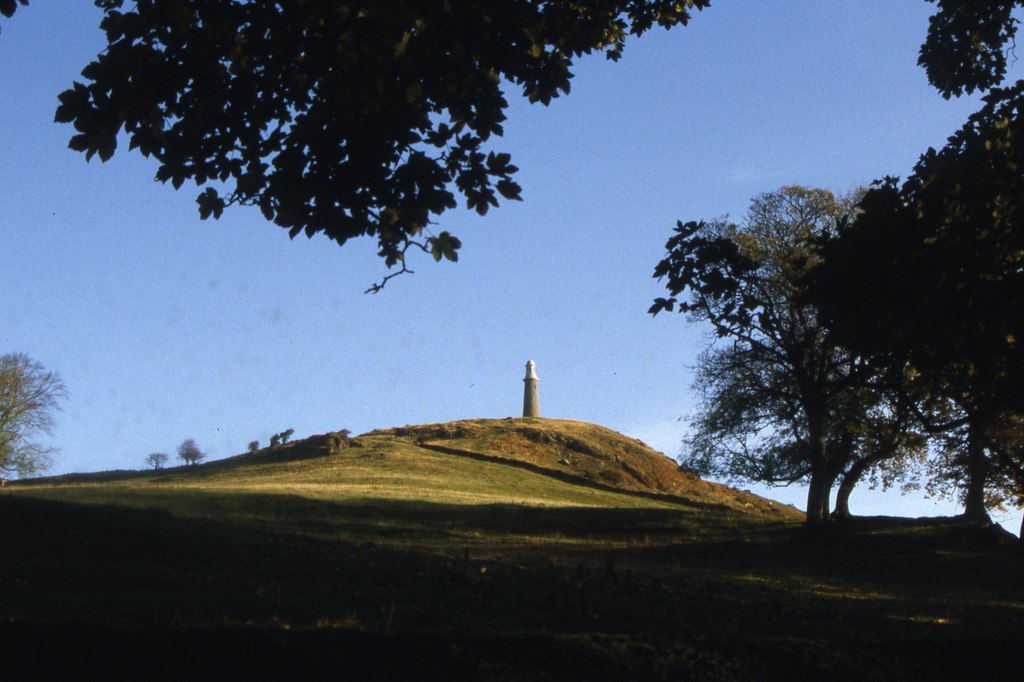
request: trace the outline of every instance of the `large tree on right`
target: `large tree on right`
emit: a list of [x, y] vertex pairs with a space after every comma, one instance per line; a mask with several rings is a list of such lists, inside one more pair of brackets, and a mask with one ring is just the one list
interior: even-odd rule
[[818, 249], [848, 212], [851, 203], [823, 190], [791, 186], [756, 197], [740, 225], [724, 221], [679, 223], [654, 274], [664, 280], [670, 296], [657, 299], [649, 312], [678, 310], [712, 326], [720, 340], [701, 357], [695, 372], [701, 401], [681, 463], [703, 475], [780, 484], [806, 482], [808, 489], [806, 522], [811, 527], [825, 526], [829, 519], [829, 495], [837, 481], [843, 479], [836, 512], [847, 515], [848, 492], [865, 471], [881, 462], [911, 455], [915, 446], [898, 401], [891, 407], [874, 366], [862, 361], [833, 340], [812, 306], [803, 301], [804, 273], [818, 259]]
[[[1010, 480], [1007, 467], [1017, 449], [1003, 447], [1006, 420], [1024, 411], [1024, 222], [1024, 81], [1002, 88], [1007, 66], [1005, 48], [1015, 37], [1016, 23], [1010, 13], [1023, 2], [940, 2], [920, 58], [932, 82], [946, 97], [979, 91], [985, 92], [984, 105], [940, 150], [928, 149], [905, 182], [891, 177], [879, 182], [864, 196], [855, 219], [822, 249], [823, 261], [814, 272], [810, 298], [825, 322], [848, 348], [887, 363], [913, 380], [922, 398], [947, 400], [955, 406], [950, 418], [933, 424], [933, 428], [963, 432], [963, 448], [951, 463], [962, 490], [966, 516], [987, 521], [986, 490], [994, 480]], [[1015, 502], [1024, 500], [1024, 486], [1020, 486]]]

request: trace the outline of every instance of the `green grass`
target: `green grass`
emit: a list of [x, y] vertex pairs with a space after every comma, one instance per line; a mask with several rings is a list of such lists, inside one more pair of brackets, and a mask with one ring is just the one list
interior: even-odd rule
[[370, 637], [521, 638], [583, 649], [615, 669], [634, 655], [658, 668], [664, 646], [692, 663], [706, 647], [677, 649], [687, 642], [740, 640], [759, 657], [767, 641], [807, 651], [824, 643], [838, 657], [842, 642], [965, 642], [997, 638], [1024, 639], [1024, 589], [1020, 554], [959, 522], [863, 519], [823, 536], [809, 536], [791, 515], [773, 516], [580, 485], [519, 467], [428, 451], [402, 439], [368, 438], [363, 445], [323, 457], [276, 460], [261, 456], [197, 469], [20, 484], [0, 494], [5, 531], [0, 538], [0, 621], [51, 628], [63, 623], [85, 623], [122, 632], [230, 632], [237, 628], [308, 633], [358, 633]]

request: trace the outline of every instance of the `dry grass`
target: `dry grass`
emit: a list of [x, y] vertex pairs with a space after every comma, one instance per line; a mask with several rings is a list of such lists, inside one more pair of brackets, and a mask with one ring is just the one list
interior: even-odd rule
[[632, 439], [599, 425], [570, 420], [526, 418], [464, 420], [447, 423], [400, 427], [372, 432], [367, 437], [387, 437], [428, 446], [441, 444], [448, 448], [490, 456], [495, 460], [528, 465], [548, 473], [612, 488], [636, 492], [661, 493], [678, 501], [696, 506], [725, 508], [776, 519], [800, 517], [798, 511], [752, 494], [702, 480], [693, 474], [680, 470], [673, 461], [636, 439]]

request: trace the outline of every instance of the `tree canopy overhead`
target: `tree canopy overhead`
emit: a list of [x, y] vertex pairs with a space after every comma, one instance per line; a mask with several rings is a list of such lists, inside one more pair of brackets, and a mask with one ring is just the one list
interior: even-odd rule
[[7, 17], [11, 17], [17, 9], [18, 4], [24, 5], [28, 5], [28, 0], [0, 0], [0, 14]]
[[1024, 6], [1023, 0], [927, 0], [938, 5], [938, 11], [930, 19], [927, 38], [920, 51], [918, 63], [925, 68], [930, 82], [947, 98], [977, 91], [983, 91], [998, 85], [1004, 80], [1008, 64], [1008, 48], [1014, 46], [1018, 23], [1012, 12], [1019, 6]]
[[[61, 94], [56, 119], [76, 128], [69, 146], [91, 158], [110, 159], [122, 138], [144, 155], [158, 160], [157, 179], [179, 188], [189, 180], [203, 187], [197, 198], [201, 218], [219, 217], [229, 205], [253, 205], [292, 236], [322, 234], [340, 244], [359, 236], [374, 236], [387, 267], [407, 272], [405, 254], [413, 246], [441, 259], [456, 260], [461, 242], [452, 233], [430, 229], [442, 214], [460, 203], [482, 215], [503, 200], [521, 198], [510, 155], [492, 148], [493, 138], [502, 136], [507, 87], [516, 88], [532, 102], [546, 103], [569, 91], [574, 59], [596, 51], [617, 60], [629, 35], [638, 36], [653, 27], [684, 25], [711, 0], [591, 0], [587, 2], [528, 0], [482, 3], [466, 0], [403, 0], [254, 2], [242, 0], [94, 0], [104, 13], [101, 24], [109, 46], [82, 70], [83, 79]], [[9, 17], [18, 6], [13, 0], [0, 0], [0, 10]]]

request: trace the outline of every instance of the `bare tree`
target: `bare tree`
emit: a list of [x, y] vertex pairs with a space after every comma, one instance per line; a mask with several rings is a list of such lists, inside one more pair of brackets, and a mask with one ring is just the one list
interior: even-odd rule
[[147, 456], [145, 461], [148, 466], [155, 470], [163, 468], [170, 457], [165, 453], [156, 452], [148, 455]]
[[59, 401], [67, 396], [67, 389], [57, 373], [45, 369], [42, 365], [20, 352], [0, 356], [0, 470], [25, 476], [44, 470], [49, 466], [51, 456], [55, 450], [35, 442], [34, 438], [41, 433], [50, 434], [54, 423], [53, 414], [59, 407]]

